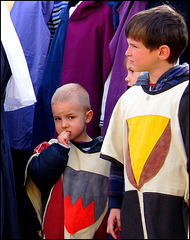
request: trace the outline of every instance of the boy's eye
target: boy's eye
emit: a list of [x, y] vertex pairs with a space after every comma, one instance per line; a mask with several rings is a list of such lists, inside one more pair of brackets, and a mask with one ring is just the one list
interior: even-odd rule
[[74, 119], [76, 117], [72, 116], [69, 116], [68, 119]]
[[135, 48], [138, 48], [137, 45], [131, 43], [130, 45]]
[[61, 120], [61, 118], [57, 117], [53, 119], [56, 121]]

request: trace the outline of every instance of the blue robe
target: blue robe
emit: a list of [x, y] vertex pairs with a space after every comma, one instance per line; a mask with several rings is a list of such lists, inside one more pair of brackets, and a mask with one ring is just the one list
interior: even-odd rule
[[17, 203], [16, 198], [15, 185], [13, 167], [9, 141], [8, 137], [6, 121], [5, 113], [3, 109], [3, 106], [6, 86], [11, 75], [10, 67], [2, 43], [1, 46], [1, 239], [20, 239], [20, 232], [18, 223], [17, 212]]

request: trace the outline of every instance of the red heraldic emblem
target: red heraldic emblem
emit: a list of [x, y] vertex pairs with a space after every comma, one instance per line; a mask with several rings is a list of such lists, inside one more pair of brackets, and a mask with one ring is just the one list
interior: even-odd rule
[[76, 203], [75, 202], [74, 207], [71, 202], [70, 195], [67, 195], [64, 201], [65, 209], [65, 226], [67, 230], [71, 235], [74, 234], [80, 230], [88, 227], [95, 223], [94, 214], [94, 201], [91, 202], [85, 209], [83, 208], [82, 197], [80, 196]]

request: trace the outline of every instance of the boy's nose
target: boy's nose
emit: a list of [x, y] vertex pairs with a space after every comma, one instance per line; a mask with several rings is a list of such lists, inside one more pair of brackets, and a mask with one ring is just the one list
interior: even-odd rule
[[126, 56], [130, 56], [130, 48], [128, 47], [125, 53]]
[[129, 82], [129, 76], [128, 74], [125, 78], [125, 81], [128, 82]]
[[62, 123], [62, 125], [61, 125], [63, 129], [68, 128], [69, 127], [69, 123], [65, 120], [63, 120]]

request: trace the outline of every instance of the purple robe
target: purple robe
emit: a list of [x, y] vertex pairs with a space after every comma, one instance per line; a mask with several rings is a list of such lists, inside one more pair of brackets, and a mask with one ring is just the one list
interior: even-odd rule
[[[14, 26], [22, 46], [27, 63], [35, 93], [37, 95], [42, 76], [44, 70], [46, 58], [47, 58], [50, 40], [50, 32], [47, 26], [47, 22], [49, 21], [53, 8], [54, 2], [52, 1], [15, 1], [10, 14]], [[6, 112], [8, 130], [10, 142], [11, 147], [19, 150], [26, 151], [30, 150], [31, 144], [33, 127], [34, 105], [22, 108], [15, 111]]]
[[147, 1], [123, 1], [122, 3], [117, 10], [119, 14], [119, 24], [116, 32], [110, 44], [110, 53], [113, 60], [113, 69], [108, 92], [106, 103], [103, 130], [103, 135], [105, 135], [109, 122], [113, 109], [118, 100], [122, 94], [126, 91], [127, 87], [127, 81], [126, 83], [125, 78], [127, 75], [127, 71], [124, 65], [125, 59], [125, 53], [128, 47], [127, 39], [125, 33], [126, 24], [131, 17], [138, 12], [145, 10], [146, 5]]
[[87, 129], [88, 134], [92, 137], [100, 135], [99, 123], [101, 111], [101, 105], [103, 93], [104, 83], [110, 71], [112, 64], [109, 49], [109, 44], [114, 34], [113, 10], [107, 5], [107, 1], [83, 1], [76, 9], [71, 16], [69, 20], [68, 29], [66, 39], [61, 80], [61, 85], [69, 83], [80, 83], [88, 92], [90, 97], [92, 110], [94, 111], [94, 115], [92, 121], [88, 124]]

